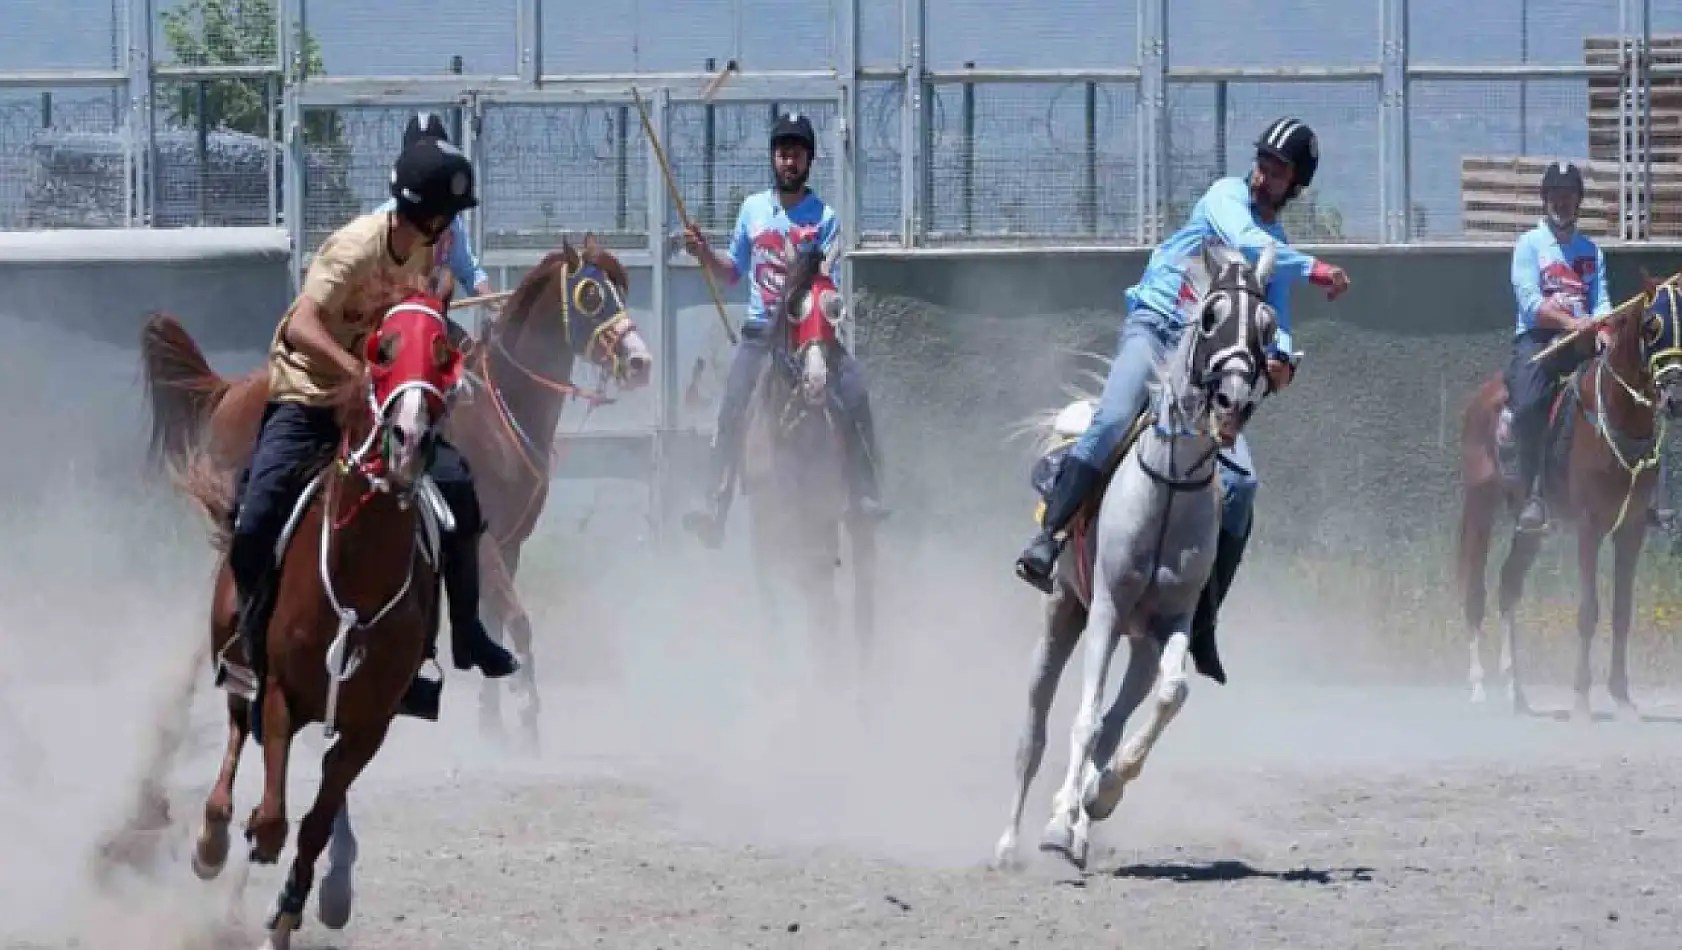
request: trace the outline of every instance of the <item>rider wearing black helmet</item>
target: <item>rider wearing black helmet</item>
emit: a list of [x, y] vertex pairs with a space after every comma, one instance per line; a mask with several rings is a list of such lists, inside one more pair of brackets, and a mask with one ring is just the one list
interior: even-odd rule
[[[248, 468], [243, 472], [228, 558], [240, 600], [240, 625], [254, 673], [261, 682], [272, 597], [274, 546], [312, 470], [310, 461], [333, 449], [340, 437], [331, 403], [335, 386], [360, 374], [363, 343], [384, 311], [403, 297], [428, 285], [433, 260], [427, 249], [464, 210], [476, 206], [473, 169], [467, 158], [448, 144], [427, 138], [406, 149], [393, 166], [390, 185], [396, 209], [363, 214], [328, 237], [314, 255], [297, 299], [275, 329], [268, 356], [269, 397]], [[461, 670], [478, 666], [489, 679], [517, 672], [517, 661], [490, 638], [478, 620], [477, 534], [483, 527], [469, 472], [460, 454], [441, 438], [430, 471], [453, 511], [457, 530], [446, 538], [443, 569], [452, 616], [454, 665]], [[434, 719], [437, 710], [424, 705], [409, 712]]]
[[[1290, 247], [1277, 219], [1280, 211], [1313, 181], [1319, 162], [1317, 139], [1305, 122], [1284, 117], [1269, 124], [1257, 139], [1254, 165], [1247, 177], [1232, 176], [1215, 181], [1193, 207], [1185, 224], [1154, 251], [1140, 280], [1124, 294], [1127, 308], [1116, 353], [1091, 423], [1060, 462], [1039, 531], [1015, 561], [1016, 575], [1045, 593], [1051, 592], [1054, 566], [1065, 542], [1062, 533], [1094, 492], [1100, 491], [1125, 434], [1145, 408], [1152, 369], [1176, 347], [1197, 300], [1187, 267], [1207, 239], [1242, 249], [1253, 261], [1270, 242], [1278, 253], [1266, 298], [1277, 316], [1276, 349], [1268, 355], [1267, 370], [1274, 391], [1288, 386], [1294, 376], [1289, 299], [1291, 286], [1304, 279], [1324, 287], [1333, 299], [1349, 286], [1343, 270]], [[1213, 573], [1192, 624], [1191, 652], [1199, 670], [1223, 683], [1226, 678], [1214, 646], [1214, 618], [1244, 551], [1251, 525], [1251, 505], [1258, 486], [1244, 435], [1227, 453], [1235, 465], [1218, 467], [1223, 484], [1223, 513]]]
[[1547, 527], [1547, 513], [1542, 494], [1548, 408], [1560, 381], [1594, 353], [1587, 339], [1560, 349], [1538, 364], [1532, 358], [1565, 331], [1586, 329], [1596, 317], [1612, 311], [1602, 253], [1596, 243], [1575, 229], [1585, 188], [1582, 173], [1574, 164], [1562, 161], [1549, 164], [1538, 190], [1544, 214], [1535, 227], [1518, 238], [1512, 255], [1511, 278], [1517, 306], [1513, 355], [1506, 374], [1512, 436], [1517, 441], [1519, 478], [1529, 495], [1517, 521], [1521, 531], [1537, 531]]
[[[494, 292], [488, 275], [477, 259], [464, 218], [456, 217], [446, 235], [436, 242], [434, 254], [438, 275], [448, 274], [457, 286], [469, 288], [474, 295], [485, 295]], [[448, 144], [450, 140], [444, 121], [435, 111], [421, 111], [410, 115], [403, 133], [403, 149], [407, 149], [422, 139], [434, 139]], [[375, 210], [391, 210], [395, 208], [395, 199], [388, 199]]]
[[[774, 187], [746, 197], [739, 212], [726, 256], [713, 252], [697, 226], [689, 226], [686, 244], [690, 253], [719, 279], [731, 285], [749, 275], [748, 310], [720, 406], [710, 469], [708, 510], [687, 514], [684, 524], [709, 547], [720, 546], [733, 488], [730, 469], [742, 449], [742, 424], [754, 385], [769, 350], [768, 319], [779, 299], [786, 270], [785, 250], [817, 244], [827, 257], [835, 252], [840, 232], [834, 211], [806, 185], [818, 142], [813, 124], [803, 114], [784, 114], [775, 121], [769, 139]], [[874, 520], [887, 516], [879, 497], [874, 432], [867, 391], [855, 359], [843, 353], [834, 387], [835, 407], [846, 420], [850, 484], [855, 511]]]

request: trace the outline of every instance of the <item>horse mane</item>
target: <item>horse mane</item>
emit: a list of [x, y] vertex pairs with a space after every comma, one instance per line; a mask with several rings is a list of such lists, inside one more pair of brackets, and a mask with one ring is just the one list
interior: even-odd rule
[[815, 278], [821, 273], [824, 258], [820, 250], [799, 250], [791, 252], [784, 281], [784, 290], [774, 310], [772, 322], [777, 326], [787, 322], [791, 304], [810, 290]]
[[562, 247], [545, 255], [535, 267], [529, 271], [512, 293], [497, 320], [499, 327], [513, 326], [523, 321], [549, 288], [556, 276], [572, 266], [587, 263], [600, 269], [609, 282], [614, 285], [622, 297], [628, 295], [630, 288], [629, 270], [615, 255], [595, 242], [593, 234], [586, 234], [584, 248], [580, 249], [563, 237]]
[[1109, 368], [1113, 363], [1113, 356], [1091, 351], [1066, 351], [1066, 355], [1078, 360], [1089, 360], [1103, 367], [1103, 371], [1082, 368], [1075, 380], [1059, 387], [1070, 401], [1056, 407], [1039, 409], [1020, 419], [1007, 425], [1006, 443], [1025, 438], [1032, 439], [1031, 445], [1035, 455], [1042, 455], [1057, 445], [1064, 438], [1056, 430], [1055, 423], [1058, 417], [1071, 406], [1084, 401], [1096, 406]]

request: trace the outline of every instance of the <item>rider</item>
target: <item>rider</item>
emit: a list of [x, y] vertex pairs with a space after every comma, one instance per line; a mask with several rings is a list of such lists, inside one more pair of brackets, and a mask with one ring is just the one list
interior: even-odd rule
[[[493, 292], [492, 283], [474, 251], [465, 219], [458, 215], [452, 219], [448, 231], [434, 246], [434, 263], [454, 278], [456, 285], [471, 287], [473, 294], [483, 296]], [[410, 115], [403, 134], [402, 146], [406, 150], [423, 137], [449, 143], [449, 137], [442, 118], [435, 112], [421, 111]], [[451, 320], [450, 325], [452, 342], [460, 348], [467, 332]], [[396, 208], [395, 198], [388, 198], [375, 211], [387, 212]]]
[[[1093, 420], [1063, 461], [1047, 502], [1041, 530], [1016, 560], [1016, 574], [1037, 588], [1049, 593], [1053, 566], [1064, 542], [1061, 533], [1088, 497], [1102, 486], [1109, 465], [1124, 435], [1146, 406], [1153, 365], [1177, 345], [1197, 302], [1185, 268], [1205, 240], [1213, 239], [1245, 251], [1253, 260], [1269, 242], [1277, 244], [1277, 256], [1266, 298], [1278, 316], [1277, 336], [1265, 368], [1273, 390], [1283, 390], [1295, 375], [1288, 304], [1290, 287], [1303, 278], [1328, 289], [1328, 299], [1336, 299], [1350, 284], [1343, 270], [1290, 247], [1276, 218], [1289, 201], [1311, 184], [1318, 165], [1317, 138], [1309, 126], [1294, 118], [1281, 118], [1270, 124], [1256, 141], [1255, 164], [1248, 177], [1232, 176], [1215, 181], [1192, 209], [1186, 224], [1154, 251], [1139, 282], [1126, 291], [1127, 315], [1120, 330], [1118, 347]], [[1201, 672], [1225, 682], [1212, 642], [1215, 613], [1228, 588], [1249, 536], [1252, 504], [1258, 483], [1242, 435], [1228, 455], [1242, 473], [1221, 465], [1224, 503], [1214, 571], [1201, 599], [1192, 630], [1192, 653]]]
[[[806, 185], [817, 145], [814, 127], [804, 115], [784, 114], [776, 120], [769, 139], [775, 187], [746, 197], [740, 209], [726, 257], [713, 253], [698, 227], [691, 222], [686, 235], [686, 249], [713, 275], [731, 285], [749, 275], [748, 314], [741, 327], [741, 341], [734, 354], [719, 412], [709, 470], [710, 510], [688, 513], [684, 524], [710, 547], [720, 546], [732, 491], [729, 469], [743, 448], [743, 420], [759, 373], [770, 350], [769, 316], [777, 304], [786, 270], [784, 250], [791, 244], [802, 250], [815, 241], [827, 257], [833, 252], [840, 232], [834, 211]], [[849, 424], [844, 424], [852, 500], [856, 512], [877, 521], [889, 513], [880, 501], [873, 420], [861, 371], [850, 353], [841, 354], [834, 399]]]
[[[426, 282], [434, 265], [430, 250], [460, 212], [476, 205], [471, 163], [449, 143], [428, 138], [406, 148], [391, 171], [392, 210], [362, 214], [327, 238], [313, 257], [298, 297], [276, 328], [268, 355], [269, 399], [242, 486], [228, 557], [240, 600], [239, 623], [256, 676], [263, 676], [267, 626], [272, 612], [276, 542], [309, 476], [312, 461], [331, 451], [341, 438], [327, 399], [335, 385], [362, 372], [360, 352], [380, 313], [407, 291]], [[439, 438], [430, 471], [458, 525], [446, 539], [442, 568], [451, 610], [453, 663], [460, 670], [478, 666], [488, 679], [508, 676], [520, 669], [516, 659], [490, 638], [478, 618], [478, 533], [484, 528], [467, 464], [455, 448]]]
[[1518, 520], [1519, 530], [1536, 531], [1547, 527], [1547, 511], [1542, 495], [1542, 476], [1549, 405], [1561, 380], [1592, 355], [1592, 350], [1575, 345], [1560, 348], [1540, 363], [1532, 359], [1563, 332], [1587, 330], [1595, 318], [1611, 312], [1603, 254], [1595, 242], [1575, 229], [1585, 188], [1582, 174], [1574, 164], [1562, 161], [1550, 164], [1539, 187], [1545, 214], [1535, 227], [1518, 238], [1513, 251], [1510, 276], [1518, 308], [1512, 356], [1506, 376], [1513, 433], [1519, 449], [1519, 479], [1529, 494]]

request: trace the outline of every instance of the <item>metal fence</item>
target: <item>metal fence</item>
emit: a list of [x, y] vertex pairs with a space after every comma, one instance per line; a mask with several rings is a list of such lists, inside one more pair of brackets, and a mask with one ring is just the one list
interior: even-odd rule
[[[1617, 237], [1649, 237], [1654, 182], [1675, 171], [1677, 109], [1654, 107], [1654, 91], [1682, 81], [1682, 63], [1650, 56], [1653, 35], [1682, 31], [1682, 5], [1636, 0], [1275, 0], [1261, 5], [1224, 0], [776, 0], [606, 0], [581, 8], [554, 0], [487, 0], [471, 13], [399, 0], [12, 0], [0, 46], [0, 228], [286, 224], [304, 244], [378, 198], [405, 109], [425, 105], [456, 110], [483, 165], [488, 200], [477, 224], [489, 250], [546, 248], [560, 229], [604, 231], [622, 246], [647, 247], [654, 182], [628, 89], [662, 92], [671, 153], [691, 204], [713, 230], [727, 226], [740, 194], [765, 182], [763, 136], [771, 104], [808, 109], [825, 132], [833, 189], [855, 245], [910, 248], [960, 244], [1151, 244], [1172, 226], [1211, 178], [1243, 168], [1252, 135], [1273, 115], [1298, 114], [1321, 133], [1322, 175], [1288, 224], [1299, 241], [1389, 243], [1462, 240], [1461, 159], [1470, 156], [1594, 157], [1617, 171]], [[712, 100], [704, 97], [718, 71], [734, 67]]]

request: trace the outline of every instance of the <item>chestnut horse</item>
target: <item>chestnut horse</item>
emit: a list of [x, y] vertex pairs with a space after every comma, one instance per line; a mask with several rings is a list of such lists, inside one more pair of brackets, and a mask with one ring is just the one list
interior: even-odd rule
[[[1633, 610], [1633, 585], [1647, 525], [1647, 504], [1655, 483], [1666, 417], [1682, 395], [1682, 297], [1673, 278], [1661, 285], [1646, 279], [1646, 292], [1622, 305], [1604, 320], [1605, 347], [1566, 379], [1552, 405], [1542, 479], [1544, 495], [1555, 521], [1575, 522], [1580, 586], [1574, 714], [1590, 717], [1590, 648], [1598, 620], [1597, 571], [1602, 540], [1611, 535], [1614, 554], [1611, 661], [1607, 687], [1621, 714], [1638, 715], [1629, 693], [1627, 641]], [[1503, 505], [1513, 514], [1526, 496], [1516, 479], [1507, 422], [1507, 392], [1502, 374], [1494, 374], [1479, 387], [1463, 413], [1461, 474], [1464, 496], [1457, 543], [1457, 576], [1470, 643], [1470, 683], [1474, 702], [1484, 700], [1481, 642], [1486, 596], [1485, 565], [1497, 518]], [[1529, 711], [1519, 676], [1514, 610], [1546, 533], [1515, 531], [1500, 573], [1498, 608], [1502, 623], [1501, 668], [1507, 679], [1508, 698], [1515, 713]]]
[[[288, 947], [313, 884], [315, 863], [325, 848], [352, 783], [378, 752], [440, 620], [439, 534], [454, 528], [451, 515], [424, 469], [462, 371], [462, 355], [450, 345], [442, 301], [418, 293], [387, 310], [367, 342], [364, 378], [341, 388], [333, 404], [343, 436], [335, 450], [323, 453], [280, 542], [274, 608], [266, 640], [267, 664], [257, 699], [265, 777], [262, 796], [246, 827], [253, 863], [276, 863], [287, 837], [286, 786], [291, 741], [307, 723], [322, 722], [328, 743], [315, 800], [297, 830], [294, 860], [267, 924], [267, 947]], [[214, 544], [223, 555], [214, 581], [210, 628], [212, 650], [217, 656], [237, 643], [236, 592], [227, 554], [234, 498], [220, 463], [188, 448], [185, 484], [210, 519]], [[236, 771], [251, 724], [251, 698], [230, 689], [227, 745], [193, 855], [194, 870], [205, 880], [215, 877], [226, 863]]]
[[[827, 273], [821, 251], [813, 248], [795, 254], [787, 267], [784, 296], [771, 314], [769, 352], [750, 403], [741, 462], [742, 490], [749, 503], [751, 545], [764, 620], [774, 636], [780, 628], [773, 578], [784, 571], [805, 609], [820, 651], [842, 660], [836, 579], [843, 525], [851, 547], [853, 576], [854, 669], [862, 673], [868, 665], [875, 636], [876, 530], [869, 518], [850, 516], [844, 439], [833, 393], [842, 348], [837, 330], [846, 313], [839, 288]], [[833, 673], [847, 668], [844, 661], [825, 665]]]
[[[508, 631], [523, 665], [519, 680], [527, 697], [521, 720], [527, 743], [535, 746], [541, 705], [536, 683], [530, 620], [512, 585], [521, 549], [533, 530], [546, 502], [557, 425], [566, 397], [576, 395], [593, 406], [612, 401], [600, 391], [585, 390], [569, 382], [575, 358], [582, 357], [628, 390], [648, 384], [652, 357], [627, 311], [628, 273], [619, 260], [587, 233], [581, 251], [567, 241], [527, 274], [465, 358], [471, 394], [453, 411], [445, 432], [471, 465], [487, 530], [480, 549], [487, 628]], [[249, 458], [267, 396], [265, 369], [230, 381], [216, 375], [176, 319], [153, 313], [141, 336], [152, 414], [151, 446], [154, 458], [180, 466], [188, 450], [205, 443], [211, 461], [231, 479]], [[487, 681], [481, 694], [481, 721], [487, 730], [500, 727], [499, 684]]]

